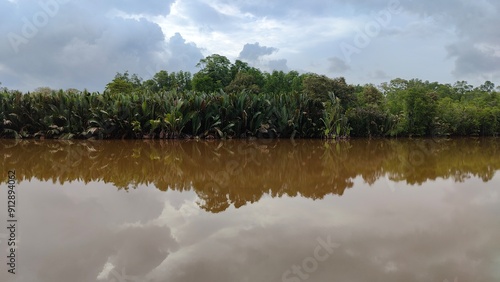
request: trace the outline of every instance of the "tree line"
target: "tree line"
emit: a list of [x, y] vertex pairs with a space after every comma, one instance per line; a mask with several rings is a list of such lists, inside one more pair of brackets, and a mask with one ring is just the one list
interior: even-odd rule
[[371, 84], [361, 85], [348, 84], [343, 77], [331, 78], [320, 74], [277, 71], [264, 72], [240, 60], [233, 62], [223, 56], [215, 54], [200, 60], [198, 73], [160, 71], [146, 81], [134, 74], [118, 73], [102, 93], [76, 89], [58, 90], [39, 88], [32, 92], [25, 93], [5, 88], [0, 89], [0, 138], [58, 138], [62, 139], [83, 138], [109, 139], [116, 138], [312, 138], [462, 136], [497, 136], [500, 131], [500, 94], [494, 83], [487, 81], [476, 88], [465, 81], [459, 81], [452, 85], [415, 79], [407, 80], [398, 78], [377, 86]]

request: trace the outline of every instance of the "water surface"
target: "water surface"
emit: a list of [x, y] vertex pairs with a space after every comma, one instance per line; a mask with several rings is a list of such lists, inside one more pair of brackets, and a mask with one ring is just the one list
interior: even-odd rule
[[3, 175], [0, 199], [0, 225], [6, 225], [6, 182], [8, 170], [15, 169], [18, 181], [18, 258], [16, 275], [8, 274], [5, 262], [7, 253], [6, 234], [0, 231], [0, 281], [329, 281], [500, 281], [500, 205], [498, 195], [500, 187], [500, 142], [492, 139], [417, 140], [353, 140], [340, 142], [303, 140], [255, 141], [27, 141], [0, 140], [0, 168]]

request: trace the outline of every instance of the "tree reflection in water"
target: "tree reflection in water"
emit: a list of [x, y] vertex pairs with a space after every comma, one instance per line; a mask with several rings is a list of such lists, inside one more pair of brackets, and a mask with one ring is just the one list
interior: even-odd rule
[[301, 196], [317, 200], [331, 194], [343, 195], [347, 188], [352, 188], [354, 178], [361, 177], [368, 185], [384, 177], [392, 181], [403, 181], [411, 185], [419, 185], [426, 181], [442, 178], [461, 182], [470, 177], [477, 177], [489, 182], [500, 167], [499, 141], [494, 138], [468, 138], [463, 139], [402, 139], [331, 141], [307, 140], [261, 140], [253, 141], [239, 140], [217, 141], [71, 141], [0, 140], [0, 147], [4, 155], [1, 161], [2, 171], [14, 168], [20, 181], [34, 179], [63, 183], [74, 181], [90, 182], [101, 181], [114, 184], [118, 189], [132, 189], [140, 185], [153, 185], [163, 191], [170, 189], [179, 191], [194, 190], [201, 199], [200, 206], [208, 212], [222, 212], [232, 205], [237, 208], [257, 201], [267, 194], [273, 197], [288, 196]]

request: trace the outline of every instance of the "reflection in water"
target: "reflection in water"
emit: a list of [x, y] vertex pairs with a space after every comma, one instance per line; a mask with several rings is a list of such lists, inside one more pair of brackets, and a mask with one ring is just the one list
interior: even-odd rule
[[4, 157], [0, 161], [1, 168], [16, 168], [19, 180], [37, 179], [62, 183], [74, 181], [92, 182], [101, 181], [113, 184], [122, 190], [144, 184], [153, 184], [162, 191], [171, 190], [181, 191], [194, 190], [201, 200], [201, 208], [213, 212], [225, 211], [230, 205], [237, 207], [258, 201], [266, 194], [276, 197], [286, 195], [320, 199], [329, 194], [343, 195], [346, 188], [352, 188], [355, 177], [362, 177], [366, 183], [372, 184], [381, 177], [386, 177], [391, 181], [403, 181], [409, 184], [421, 184], [426, 181], [441, 178], [462, 182], [473, 175], [489, 182], [500, 167], [500, 146], [497, 139], [469, 139], [380, 140], [353, 140], [340, 142], [309, 140], [216, 141], [212, 142], [178, 141], [25, 141], [1, 140], [0, 145]]
[[[406, 140], [353, 140], [345, 142], [330, 142], [301, 140], [188, 142], [126, 141], [1, 141], [0, 170], [16, 169], [18, 183], [18, 274], [12, 276], [5, 269], [6, 236], [4, 226], [0, 231], [0, 281], [17, 282], [115, 281], [182, 282], [205, 281], [235, 282], [254, 281], [380, 281], [389, 282], [500, 281], [498, 239], [500, 235], [500, 176], [494, 174], [500, 167], [498, 139]], [[0, 223], [6, 223], [6, 193], [0, 193]], [[404, 189], [413, 184], [419, 189]]]

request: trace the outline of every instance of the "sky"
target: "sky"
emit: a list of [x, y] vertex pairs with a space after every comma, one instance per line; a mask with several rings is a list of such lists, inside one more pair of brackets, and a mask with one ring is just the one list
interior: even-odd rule
[[134, 73], [147, 80], [160, 70], [198, 72], [196, 65], [203, 57], [218, 53], [233, 61], [239, 59], [265, 71], [280, 70], [318, 73], [333, 77], [345, 77], [348, 83], [357, 84], [373, 83], [377, 85], [395, 78], [418, 79], [448, 83], [465, 80], [477, 87], [487, 80], [500, 85], [500, 1], [494, 0], [308, 0], [252, 0], [152, 0], [148, 1], [130, 0], [85, 1], [67, 0], [0, 0], [0, 81], [3, 87], [29, 92], [39, 87], [87, 89], [91, 91], [102, 91], [118, 72]]

